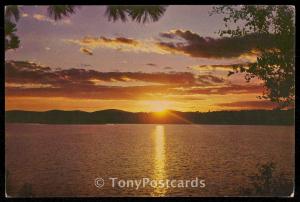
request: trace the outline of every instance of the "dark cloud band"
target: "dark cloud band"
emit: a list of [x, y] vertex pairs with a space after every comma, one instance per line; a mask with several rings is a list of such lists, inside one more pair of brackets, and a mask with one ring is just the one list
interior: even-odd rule
[[167, 51], [187, 54], [192, 57], [217, 58], [229, 58], [238, 57], [244, 54], [255, 54], [255, 50], [259, 47], [269, 48], [273, 48], [275, 44], [272, 36], [268, 35], [259, 34], [253, 34], [241, 37], [235, 37], [229, 38], [225, 37], [223, 38], [219, 38], [203, 37], [197, 34], [190, 31], [175, 30], [165, 33], [159, 33], [162, 38], [174, 39], [179, 39], [184, 40], [184, 42], [180, 41], [166, 42], [159, 42], [157, 43], [159, 47]]

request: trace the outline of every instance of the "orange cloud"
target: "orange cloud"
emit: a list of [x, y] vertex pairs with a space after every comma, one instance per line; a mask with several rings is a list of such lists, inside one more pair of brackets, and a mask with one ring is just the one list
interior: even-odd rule
[[95, 49], [96, 48], [107, 48], [114, 49], [120, 51], [141, 52], [154, 53], [163, 54], [167, 54], [167, 52], [159, 48], [153, 41], [149, 40], [138, 40], [122, 37], [112, 38], [102, 37], [104, 36], [98, 37], [91, 37], [87, 36], [79, 40], [69, 39], [63, 40], [67, 43], [69, 43], [79, 45], [83, 48]]
[[[47, 16], [40, 14], [33, 14], [32, 18], [38, 21], [42, 21], [51, 23], [53, 25], [69, 25], [71, 24], [71, 20], [69, 19], [62, 19], [58, 21], [56, 21], [47, 17]], [[26, 18], [28, 15], [27, 13], [27, 15]]]
[[276, 105], [278, 104], [269, 101], [263, 100], [257, 100], [253, 101], [240, 101], [225, 103], [221, 103], [217, 105], [222, 107], [239, 108], [245, 108], [250, 109], [248, 108], [257, 109], [272, 109], [278, 106]]
[[[13, 97], [60, 97], [82, 99], [112, 99], [117, 100], [140, 99], [153, 99], [159, 97], [167, 97], [174, 98], [177, 96], [178, 99], [192, 97], [196, 99], [195, 96], [200, 95], [255, 94], [259, 94], [263, 92], [263, 87], [259, 85], [242, 85], [226, 84], [223, 78], [211, 75], [195, 75], [190, 72], [156, 72], [152, 73], [132, 72], [100, 72], [95, 70], [77, 69], [75, 68], [54, 70], [50, 67], [42, 66], [32, 63], [20, 61], [9, 61], [5, 63], [5, 80], [6, 96]], [[138, 82], [143, 82], [143, 85], [138, 85]], [[113, 85], [117, 82], [121, 85]]]
[[208, 65], [196, 65], [188, 67], [196, 70], [216, 71], [223, 71], [227, 72], [233, 69], [241, 66], [245, 68], [249, 68], [247, 67], [252, 63], [236, 63], [234, 64], [224, 64]]
[[187, 93], [188, 94], [208, 94], [206, 95], [213, 94], [223, 95], [230, 94], [262, 94], [265, 89], [263, 85], [243, 85], [229, 84], [231, 85], [222, 86], [210, 87], [202, 88], [198, 88], [184, 89], [183, 91]]
[[93, 54], [92, 50], [91, 50], [87, 48], [80, 48], [80, 50], [81, 52], [86, 54], [89, 55], [93, 55]]

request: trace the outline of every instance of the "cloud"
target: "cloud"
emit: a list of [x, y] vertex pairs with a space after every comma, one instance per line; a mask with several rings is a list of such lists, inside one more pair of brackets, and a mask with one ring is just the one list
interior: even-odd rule
[[[81, 39], [63, 39], [64, 42], [78, 45], [84, 48], [94, 49], [95, 48], [108, 48], [120, 51], [141, 52], [163, 54], [175, 54], [184, 55], [192, 57], [213, 58], [236, 58], [245, 59], [251, 62], [255, 62], [259, 54], [260, 54], [257, 47], [260, 46], [264, 48], [271, 49], [275, 47], [273, 36], [261, 34], [251, 34], [246, 36], [236, 37], [227, 37], [219, 38], [203, 37], [198, 34], [188, 30], [172, 30], [168, 32], [162, 32], [159, 34], [160, 38], [155, 40], [153, 39], [142, 39], [144, 40], [121, 37], [111, 38], [102, 36], [98, 37], [86, 36]], [[38, 17], [42, 19], [44, 17]]]
[[209, 95], [213, 94], [217, 95], [236, 94], [262, 93], [263, 87], [258, 85], [240, 85], [226, 84], [224, 79], [213, 75], [196, 75], [190, 72], [155, 72], [151, 73], [137, 72], [103, 72], [92, 70], [76, 68], [64, 69], [57, 69], [46, 66], [39, 65], [35, 63], [23, 61], [5, 61], [5, 91], [7, 96], [46, 97], [64, 97], [88, 99], [129, 99], [152, 98], [157, 98], [158, 94], [166, 96], [184, 96]]
[[209, 95], [213, 94], [218, 95], [237, 94], [260, 94], [265, 90], [264, 86], [260, 85], [246, 85], [228, 84], [230, 85], [211, 87], [205, 88], [199, 87], [201, 88], [195, 88], [189, 89], [191, 88], [183, 89], [183, 91], [184, 93], [189, 94], [204, 94]]
[[81, 47], [80, 50], [80, 52], [84, 53], [88, 55], [93, 55], [92, 49], [91, 51], [90, 49]]
[[134, 47], [138, 45], [139, 43], [138, 41], [131, 39], [122, 37], [114, 38], [107, 38], [102, 36], [100, 37], [93, 37], [87, 36], [79, 40], [68, 39], [64, 41], [82, 46], [86, 46], [91, 48], [102, 47], [106, 47], [116, 49]]
[[35, 14], [34, 13], [33, 18], [39, 21], [47, 21], [51, 19], [48, 19], [45, 15], [39, 14]]
[[224, 80], [223, 78], [211, 75], [199, 75], [198, 78], [198, 80], [202, 82], [203, 83], [207, 84], [212, 83], [223, 83], [225, 82], [225, 78]]
[[164, 54], [168, 54], [168, 52], [158, 47], [156, 43], [154, 41], [150, 40], [139, 40], [128, 38], [123, 37], [111, 38], [101, 36], [99, 37], [95, 37], [87, 36], [80, 39], [64, 39], [63, 41], [66, 43], [75, 44], [80, 46], [84, 48], [94, 49], [97, 48], [108, 48], [120, 51], [127, 52], [138, 52], [153, 53]]
[[56, 21], [47, 17], [47, 16], [40, 14], [33, 14], [32, 18], [38, 21], [48, 22], [52, 24], [53, 25], [69, 25], [71, 24], [71, 20], [69, 19], [63, 19]]
[[156, 64], [152, 63], [148, 63], [145, 65], [152, 66], [158, 66]]
[[163, 68], [166, 70], [170, 70], [174, 68], [167, 66]]
[[224, 64], [208, 65], [194, 65], [186, 68], [195, 69], [193, 70], [198, 70], [215, 71], [225, 71], [227, 72], [234, 69], [235, 68], [239, 67], [240, 66], [244, 66], [242, 67], [246, 68], [252, 63], [236, 63], [232, 64]]
[[124, 44], [134, 45], [133, 46], [140, 44], [139, 43], [139, 42], [135, 40], [127, 38], [122, 37], [112, 38], [100, 37], [100, 41], [101, 40], [108, 43]]
[[217, 105], [223, 107], [241, 108], [246, 108], [263, 109], [273, 109], [278, 106], [276, 103], [273, 103], [269, 101], [263, 100], [260, 100], [256, 101], [241, 101], [226, 103], [221, 103]]
[[104, 82], [120, 82], [139, 81], [155, 83], [162, 84], [168, 84], [193, 85], [197, 83], [197, 79], [193, 73], [187, 72], [172, 72], [168, 73], [156, 72], [152, 73], [134, 72], [101, 72], [94, 70], [79, 69], [75, 68], [67, 69], [52, 70], [50, 67], [46, 67], [38, 65], [34, 63], [25, 62], [21, 61], [10, 61], [5, 63], [6, 77], [6, 82], [17, 83], [33, 83], [50, 84], [57, 87], [61, 87], [61, 85], [69, 85], [78, 83], [89, 84], [93, 85], [95, 83], [90, 80], [96, 80]]
[[67, 87], [53, 88], [47, 87], [49, 88], [30, 88], [10, 87], [6, 87], [6, 96], [33, 97], [62, 97], [82, 99], [108, 99], [121, 100], [138, 99], [142, 97], [145, 98], [145, 97], [149, 98], [154, 97], [150, 94], [160, 93], [164, 93], [166, 94], [170, 92], [169, 88], [162, 88], [159, 86], [134, 86], [130, 87], [112, 86], [107, 86], [80, 85], [76, 86], [73, 86], [73, 88]]
[[272, 37], [265, 35], [252, 34], [247, 36], [228, 38], [230, 37], [219, 38], [203, 37], [196, 33], [192, 32], [188, 30], [171, 30], [170, 32], [160, 33], [161, 38], [173, 39], [177, 39], [177, 41], [169, 42], [164, 42], [162, 41], [157, 43], [160, 48], [171, 53], [176, 54], [184, 54], [192, 57], [215, 58], [231, 58], [245, 56], [251, 57], [255, 57], [258, 53], [256, 50], [258, 45], [262, 46], [266, 48], [273, 48], [275, 44]]
[[176, 38], [176, 34], [175, 36], [174, 31], [171, 30], [170, 32], [161, 32], [159, 35], [164, 38], [172, 39]]
[[87, 64], [79, 64], [83, 67], [91, 67], [93, 65]]
[[21, 17], [28, 17], [29, 16], [28, 13], [23, 13], [22, 12]]

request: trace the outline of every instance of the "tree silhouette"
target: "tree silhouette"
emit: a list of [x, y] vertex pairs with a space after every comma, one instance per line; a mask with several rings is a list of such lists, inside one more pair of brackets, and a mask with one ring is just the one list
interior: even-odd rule
[[258, 164], [256, 165], [257, 169], [256, 173], [252, 174], [253, 175], [248, 176], [250, 184], [250, 186], [248, 187], [239, 187], [239, 195], [258, 196], [290, 196], [293, 192], [293, 180], [287, 177], [287, 173], [281, 172], [279, 170], [274, 162], [264, 162], [266, 163]]
[[273, 5], [265, 6], [259, 5], [231, 6], [225, 5], [227, 6], [215, 6], [210, 14], [222, 14], [226, 16], [223, 19], [225, 23], [225, 29], [219, 31], [220, 36], [238, 37], [243, 37], [248, 35], [255, 34], [259, 37], [266, 38], [271, 38], [275, 48], [266, 48], [258, 43], [256, 49], [258, 50], [259, 54], [256, 62], [252, 63], [247, 67], [240, 65], [235, 67], [234, 71], [230, 71], [228, 75], [240, 72], [245, 73], [245, 78], [247, 82], [256, 77], [264, 82], [266, 89], [262, 96], [259, 96], [260, 99], [268, 99], [278, 104], [278, 109], [288, 107], [294, 103], [295, 95], [295, 19], [295, 10], [293, 6], [277, 6]]
[[[107, 16], [109, 20], [115, 21], [120, 20], [125, 23], [129, 17], [131, 20], [139, 23], [154, 22], [158, 21], [163, 15], [166, 10], [166, 6], [121, 6], [115, 6], [109, 5], [106, 9], [105, 15]], [[16, 28], [16, 24], [19, 19], [20, 13], [19, 7], [15, 5], [10, 5], [5, 7], [5, 51], [18, 48], [20, 43], [19, 37], [15, 34], [17, 30]], [[76, 12], [76, 9], [80, 9], [80, 6], [70, 5], [49, 5], [47, 11], [48, 9], [48, 15], [56, 20], [60, 20], [64, 17], [68, 17]]]

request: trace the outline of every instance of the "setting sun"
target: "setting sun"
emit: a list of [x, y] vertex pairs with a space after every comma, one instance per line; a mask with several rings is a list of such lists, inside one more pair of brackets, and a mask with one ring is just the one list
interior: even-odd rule
[[148, 107], [149, 111], [156, 112], [158, 112], [160, 114], [165, 114], [166, 110], [171, 108], [171, 102], [169, 101], [156, 100], [154, 101], [145, 101], [145, 103]]

